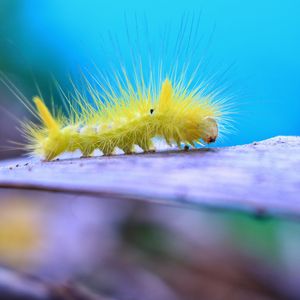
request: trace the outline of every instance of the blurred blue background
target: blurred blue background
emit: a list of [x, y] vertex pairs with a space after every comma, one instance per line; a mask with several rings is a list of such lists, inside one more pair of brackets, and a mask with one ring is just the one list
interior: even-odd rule
[[[235, 294], [235, 299], [299, 299], [300, 261], [300, 223], [273, 219], [260, 220], [235, 213], [221, 214], [169, 207], [139, 204], [133, 201], [119, 202], [79, 199], [71, 196], [1, 192], [0, 227], [0, 272], [3, 262], [46, 277], [51, 276], [59, 279], [88, 272], [95, 268], [99, 271], [100, 291], [118, 291], [121, 295], [134, 292], [141, 299], [155, 291], [164, 291], [154, 299], [194, 299], [186, 294], [204, 295], [207, 289], [219, 296], [205, 299], [232, 299], [231, 290], [237, 290], [237, 285], [242, 285], [241, 294]], [[170, 23], [170, 33], [176, 35], [183, 16], [200, 16], [199, 37], [204, 36], [198, 55], [205, 54], [207, 72], [221, 70], [232, 67], [225, 77], [231, 85], [230, 92], [234, 93], [239, 113], [234, 117], [237, 131], [218, 144], [223, 146], [240, 144], [264, 139], [279, 135], [300, 135], [300, 77], [298, 73], [300, 65], [300, 1], [263, 0], [241, 1], [235, 0], [135, 1], [131, 0], [123, 1], [69, 1], [0, 0], [0, 70], [29, 98], [36, 94], [35, 79], [44, 95], [49, 92], [53, 74], [67, 89], [69, 72], [75, 72], [96, 62], [99, 68], [107, 69], [109, 64], [106, 54], [114, 56], [115, 52], [108, 37], [116, 33], [126, 56], [131, 52], [126, 40], [125, 18], [129, 23], [129, 34], [135, 40], [135, 17], [144, 32], [145, 18], [153, 35], [161, 38], [160, 30]], [[0, 81], [0, 159], [17, 154], [3, 149], [9, 140], [20, 141], [20, 132], [16, 129], [18, 121], [31, 116], [14, 95]], [[248, 291], [247, 297], [243, 298], [245, 287], [249, 287], [249, 281], [259, 291], [270, 285], [272, 293], [266, 297], [256, 297]], [[296, 297], [273, 296], [273, 290], [292, 294]], [[151, 42], [154, 49], [160, 42], [156, 40]], [[229, 282], [220, 289], [221, 281]], [[173, 294], [167, 298], [165, 292]], [[134, 52], [136, 41], [131, 47]], [[149, 260], [152, 265], [149, 272]]]
[[[122, 43], [122, 33], [124, 36], [124, 19], [135, 19], [135, 15], [141, 20], [146, 17], [150, 29], [157, 32], [167, 24], [171, 24], [171, 33], [177, 34], [179, 24], [184, 13], [201, 15], [199, 35], [206, 35], [206, 41], [201, 44], [202, 49], [209, 44], [209, 49], [206, 53], [208, 60], [208, 69], [212, 65], [214, 70], [233, 65], [226, 79], [231, 85], [239, 113], [235, 118], [237, 131], [222, 141], [221, 145], [233, 145], [255, 141], [279, 135], [300, 135], [300, 79], [298, 72], [300, 65], [300, 17], [300, 2], [295, 0], [279, 1], [275, 0], [263, 1], [214, 0], [200, 1], [196, 0], [172, 1], [157, 0], [145, 2], [131, 0], [127, 1], [61, 1], [57, 0], [47, 1], [30, 1], [2, 0], [0, 6], [0, 44], [0, 69], [11, 78], [18, 87], [30, 98], [36, 93], [33, 87], [32, 73], [37, 80], [42, 90], [51, 81], [50, 72], [63, 83], [66, 79], [70, 70], [80, 67], [84, 67], [94, 61], [102, 68], [107, 63], [103, 55], [101, 39], [110, 32], [119, 36], [121, 47], [129, 47]], [[2, 96], [1, 103], [8, 103], [9, 95], [1, 85]], [[109, 43], [103, 44], [107, 51], [111, 50]], [[140, 26], [144, 26], [143, 21], [137, 21]], [[9, 110], [14, 105], [7, 105]], [[10, 104], [16, 100], [9, 100]]]

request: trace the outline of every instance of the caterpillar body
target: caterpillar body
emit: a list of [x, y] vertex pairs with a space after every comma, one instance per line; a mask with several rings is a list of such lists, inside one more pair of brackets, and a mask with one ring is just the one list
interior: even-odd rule
[[101, 150], [104, 155], [111, 155], [115, 148], [120, 148], [126, 154], [133, 153], [135, 144], [139, 146], [144, 152], [155, 151], [152, 141], [154, 137], [161, 137], [170, 145], [175, 143], [180, 149], [183, 144], [193, 146], [202, 141], [206, 143], [213, 143], [217, 138], [219, 132], [218, 128], [224, 114], [224, 109], [221, 102], [214, 101], [213, 96], [204, 96], [196, 89], [189, 91], [180, 83], [174, 84], [167, 78], [161, 84], [156, 93], [152, 88], [141, 83], [136, 90], [127, 81], [127, 90], [120, 86], [120, 96], [116, 96], [113, 92], [107, 94], [105, 102], [94, 89], [90, 89], [90, 96], [94, 100], [92, 105], [86, 100], [77, 100], [77, 104], [81, 109], [80, 113], [71, 105], [70, 116], [53, 116], [40, 97], [35, 97], [34, 101], [38, 115], [41, 121], [41, 125], [25, 122], [24, 131], [28, 141], [27, 148], [30, 152], [48, 161], [52, 160], [64, 152], [72, 152], [79, 149], [83, 156], [91, 156], [96, 149]]
[[[42, 96], [34, 97], [35, 108], [23, 94], [19, 98], [39, 120], [41, 124], [25, 121], [22, 125], [22, 130], [27, 140], [25, 147], [32, 155], [41, 157], [48, 162], [64, 153], [80, 150], [84, 157], [93, 155], [94, 150], [99, 150], [105, 155], [111, 155], [117, 147], [127, 154], [133, 153], [137, 144], [144, 152], [155, 151], [153, 140], [160, 137], [170, 145], [197, 147], [197, 145], [213, 143], [232, 128], [231, 116], [234, 110], [226, 81], [222, 77], [226, 72], [220, 68], [213, 72], [208, 73], [200, 49], [202, 37], [199, 33], [200, 16], [187, 15], [182, 18], [178, 32], [167, 27], [152, 39], [148, 31], [148, 25], [139, 26], [137, 20], [132, 31], [126, 23], [126, 35], [128, 44], [120, 44], [117, 38], [111, 37], [107, 44], [111, 41], [113, 47], [99, 70], [96, 66], [96, 71], [83, 75], [83, 91], [71, 80], [73, 91], [69, 95], [59, 86], [59, 93], [65, 101], [68, 112], [63, 114], [57, 109], [49, 111]], [[13, 94], [20, 94], [11, 83]], [[4, 78], [4, 82], [8, 87], [10, 82]], [[103, 46], [103, 56], [107, 52]]]

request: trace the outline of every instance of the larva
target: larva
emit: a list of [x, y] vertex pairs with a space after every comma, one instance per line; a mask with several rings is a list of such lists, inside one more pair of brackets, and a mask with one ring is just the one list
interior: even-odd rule
[[218, 136], [218, 124], [222, 117], [222, 105], [209, 96], [202, 96], [197, 89], [189, 91], [179, 82], [174, 84], [167, 78], [161, 84], [156, 94], [150, 86], [146, 87], [142, 82], [135, 91], [131, 83], [127, 82], [127, 90], [120, 86], [120, 98], [112, 92], [103, 100], [95, 90], [90, 89], [90, 95], [94, 103], [90, 104], [86, 101], [78, 100], [76, 104], [81, 108], [81, 112], [77, 112], [71, 104], [71, 114], [68, 118], [63, 116], [55, 117], [48, 110], [41, 98], [35, 96], [34, 101], [41, 122], [41, 126], [25, 122], [24, 129], [28, 142], [27, 149], [35, 155], [41, 156], [45, 160], [50, 161], [65, 152], [72, 152], [79, 149], [83, 156], [90, 156], [95, 149], [100, 149], [104, 155], [111, 155], [116, 147], [122, 149], [126, 155], [133, 152], [134, 145], [138, 145], [144, 152], [155, 151], [152, 141], [154, 137], [161, 137], [169, 144], [176, 143], [180, 149], [182, 144], [194, 146], [201, 141], [208, 143], [214, 142]]
[[[215, 142], [224, 131], [228, 131], [231, 123], [230, 116], [232, 107], [226, 98], [222, 97], [222, 89], [215, 89], [212, 84], [212, 79], [216, 81], [214, 76], [208, 77], [208, 81], [202, 80], [203, 70], [202, 60], [197, 56], [199, 43], [199, 22], [188, 16], [183, 19], [177, 36], [174, 40], [166, 34], [162, 40], [160, 47], [151, 47], [151, 43], [146, 35], [144, 43], [140, 39], [147, 30], [139, 30], [139, 26], [134, 26], [138, 30], [135, 37], [128, 40], [132, 58], [128, 68], [122, 59], [116, 59], [117, 54], [113, 59], [119, 61], [109, 72], [101, 72], [99, 79], [94, 73], [84, 78], [84, 93], [80, 92], [78, 86], [72, 82], [74, 88], [72, 98], [64, 96], [69, 109], [68, 113], [64, 115], [58, 111], [50, 112], [41, 97], [34, 97], [35, 108], [33, 114], [40, 119], [40, 125], [30, 122], [23, 123], [22, 130], [27, 140], [26, 149], [33, 155], [38, 156], [47, 161], [52, 160], [64, 153], [80, 150], [84, 157], [91, 156], [96, 149], [101, 150], [104, 155], [112, 155], [116, 148], [122, 149], [126, 155], [134, 152], [135, 145], [139, 146], [144, 152], [154, 151], [153, 138], [162, 138], [170, 145], [177, 145], [179, 149], [184, 145], [194, 147], [198, 144]], [[25, 105], [31, 109], [33, 105], [26, 100]], [[118, 49], [112, 53], [123, 52], [125, 46], [122, 50]], [[143, 48], [147, 48], [146, 54], [143, 56]], [[190, 66], [190, 61], [195, 62], [195, 66]]]

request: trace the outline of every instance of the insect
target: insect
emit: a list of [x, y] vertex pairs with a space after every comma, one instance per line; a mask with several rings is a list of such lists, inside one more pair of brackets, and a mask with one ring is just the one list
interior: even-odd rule
[[[179, 68], [175, 63], [170, 72], [162, 72], [159, 66], [159, 76], [154, 76], [150, 65], [149, 75], [146, 80], [143, 75], [138, 76], [134, 73], [133, 79], [129, 77], [124, 69], [114, 77], [114, 85], [108, 81], [95, 79], [93, 85], [86, 79], [85, 84], [85, 94], [81, 94], [75, 86], [75, 95], [72, 100], [67, 99], [69, 113], [65, 115], [57, 112], [51, 113], [41, 97], [34, 97], [35, 109], [34, 113], [41, 120], [39, 125], [28, 121], [23, 124], [22, 129], [27, 141], [26, 148], [30, 153], [47, 161], [51, 161], [66, 152], [81, 151], [83, 157], [91, 156], [97, 148], [105, 155], [112, 155], [115, 149], [119, 148], [126, 154], [133, 154], [136, 144], [145, 152], [155, 151], [153, 139], [160, 138], [170, 145], [176, 145], [180, 149], [187, 149], [204, 143], [209, 144], [216, 141], [228, 123], [229, 107], [225, 100], [220, 98], [216, 90], [206, 92], [206, 82], [199, 82], [191, 84], [197, 75], [197, 71], [188, 77], [186, 67]], [[176, 60], [182, 60], [178, 55], [184, 52], [180, 48], [186, 46], [188, 50], [193, 31], [192, 25], [188, 40], [184, 40], [185, 36], [182, 32], [176, 40]], [[140, 66], [140, 62], [135, 64]]]
[[154, 137], [161, 137], [170, 145], [175, 142], [180, 149], [182, 144], [195, 146], [200, 140], [208, 144], [216, 141], [218, 137], [218, 121], [222, 116], [221, 107], [208, 97], [202, 97], [194, 91], [189, 92], [179, 85], [173, 86], [169, 79], [165, 79], [157, 96], [151, 94], [149, 89], [140, 87], [136, 93], [129, 83], [128, 91], [123, 91], [122, 97], [116, 99], [111, 94], [108, 101], [104, 102], [97, 98], [95, 94], [91, 94], [95, 100], [94, 106], [86, 102], [79, 103], [82, 108], [81, 113], [74, 112], [69, 118], [52, 116], [41, 98], [35, 96], [34, 101], [42, 126], [28, 124], [24, 127], [28, 142], [27, 148], [36, 155], [42, 156], [46, 161], [52, 160], [64, 152], [72, 152], [78, 149], [82, 152], [83, 156], [91, 156], [95, 149], [100, 149], [104, 155], [111, 155], [116, 147], [120, 148], [126, 154], [133, 153], [134, 145], [138, 145], [144, 152], [155, 151], [152, 141]]

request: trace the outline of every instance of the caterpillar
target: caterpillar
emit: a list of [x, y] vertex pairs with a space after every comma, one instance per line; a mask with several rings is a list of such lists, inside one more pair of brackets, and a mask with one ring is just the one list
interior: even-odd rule
[[155, 151], [152, 141], [154, 137], [161, 137], [170, 145], [175, 142], [180, 149], [182, 144], [194, 146], [201, 140], [208, 144], [216, 141], [218, 134], [218, 121], [222, 115], [221, 107], [208, 97], [200, 97], [196, 91], [189, 92], [179, 85], [173, 86], [169, 79], [165, 79], [161, 86], [159, 96], [152, 95], [150, 89], [143, 90], [141, 85], [136, 93], [128, 82], [128, 91], [122, 91], [121, 99], [110, 94], [109, 101], [103, 102], [93, 92], [91, 96], [95, 99], [95, 107], [85, 101], [78, 104], [82, 109], [81, 113], [75, 111], [68, 119], [64, 116], [54, 118], [40, 97], [33, 98], [42, 125], [25, 124], [25, 131], [28, 142], [27, 148], [35, 155], [41, 156], [45, 160], [50, 161], [65, 152], [72, 152], [79, 149], [83, 156], [90, 156], [97, 149], [101, 150], [104, 155], [111, 155], [116, 147], [123, 150], [125, 154], [133, 153], [134, 145], [138, 145], [144, 152]]
[[[187, 64], [179, 68], [177, 62], [184, 59], [179, 56], [190, 52], [195, 53], [198, 43], [192, 49], [190, 40], [197, 35], [198, 29], [193, 33], [193, 23], [187, 38], [183, 28], [174, 43], [174, 49], [177, 54], [174, 65], [165, 57], [165, 64], [168, 64], [169, 72], [163, 72], [160, 65], [150, 65], [149, 75], [145, 79], [141, 61], [135, 62], [140, 72], [133, 70], [133, 78], [129, 77], [122, 66], [121, 75], [115, 71], [113, 84], [106, 78], [97, 79], [93, 76], [93, 85], [85, 76], [85, 93], [80, 93], [77, 87], [73, 85], [75, 93], [71, 99], [66, 97], [69, 113], [64, 114], [57, 110], [51, 113], [40, 95], [33, 98], [35, 106], [33, 113], [38, 117], [40, 123], [26, 122], [22, 124], [22, 130], [27, 142], [25, 147], [30, 154], [41, 157], [44, 161], [50, 161], [67, 152], [81, 151], [83, 157], [91, 156], [96, 149], [100, 150], [104, 155], [112, 155], [117, 147], [127, 154], [133, 153], [136, 145], [146, 152], [156, 151], [152, 139], [159, 138], [165, 140], [168, 145], [176, 145], [180, 149], [184, 147], [196, 147], [200, 145], [213, 143], [227, 130], [230, 123], [230, 103], [224, 98], [220, 99], [220, 91], [207, 88], [209, 82], [198, 80], [194, 84], [194, 80], [198, 73], [199, 65], [195, 66], [195, 71], [189, 74]], [[187, 26], [183, 23], [182, 27], [186, 30]], [[167, 49], [166, 45], [161, 49]], [[186, 50], [182, 48], [186, 45]]]

